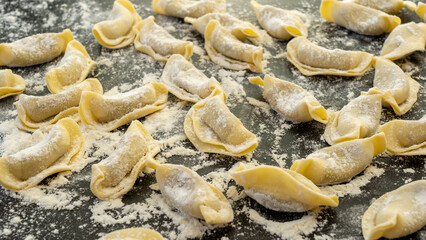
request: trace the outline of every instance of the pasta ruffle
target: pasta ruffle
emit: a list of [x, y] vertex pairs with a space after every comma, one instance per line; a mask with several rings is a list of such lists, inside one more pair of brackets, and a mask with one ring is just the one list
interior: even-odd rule
[[16, 74], [12, 74], [14, 73], [9, 69], [4, 69], [6, 70], [0, 70], [0, 99], [8, 97], [8, 96], [17, 95], [21, 93], [25, 90], [25, 83], [24, 79], [20, 76]]

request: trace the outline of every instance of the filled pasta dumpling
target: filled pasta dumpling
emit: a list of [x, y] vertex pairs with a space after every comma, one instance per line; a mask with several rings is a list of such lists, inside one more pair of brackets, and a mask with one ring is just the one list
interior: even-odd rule
[[30, 188], [36, 185], [49, 176], [59, 172], [72, 170], [77, 163], [82, 159], [84, 152], [84, 143], [80, 128], [76, 122], [68, 117], [60, 120], [53, 126], [48, 134], [38, 143], [30, 147], [8, 156], [2, 156], [0, 159], [0, 184], [11, 190], [18, 191]]
[[335, 23], [341, 26], [358, 33], [368, 35], [379, 35], [385, 33], [389, 33], [397, 26], [401, 23], [401, 19], [399, 17], [387, 14], [381, 11], [355, 3], [350, 1], [322, 0], [320, 11], [322, 17], [327, 21]]
[[139, 121], [136, 120], [132, 122], [120, 141], [114, 152], [108, 156], [109, 157], [96, 164], [92, 165], [92, 172], [90, 188], [93, 194], [102, 199], [111, 199], [118, 198], [130, 191], [143, 168], [145, 167], [147, 160], [155, 156], [160, 150], [157, 142], [153, 139], [148, 131]]
[[65, 51], [67, 45], [73, 38], [72, 32], [68, 29], [67, 29], [60, 33], [48, 33], [38, 34], [21, 39], [11, 43], [0, 43], [0, 66], [18, 67], [22, 67], [36, 65], [51, 61]]
[[282, 115], [286, 119], [297, 122], [305, 122], [313, 120], [326, 124], [328, 115], [325, 109], [312, 94], [299, 86], [293, 83], [269, 76], [270, 75], [265, 75], [264, 81], [258, 77], [249, 78], [251, 83], [256, 84], [263, 85], [264, 89], [263, 96], [269, 103], [272, 109], [273, 109]]
[[219, 13], [226, 12], [226, 0], [200, 0], [196, 1], [186, 0], [152, 0], [152, 7], [154, 11], [159, 14], [167, 15], [181, 18], [190, 17], [196, 18], [200, 17], [209, 13]]
[[374, 65], [376, 70], [375, 71], [374, 86], [378, 88], [376, 89], [383, 94], [382, 99], [383, 105], [392, 107], [394, 111], [397, 115], [402, 115], [409, 111], [416, 101], [417, 99], [417, 94], [420, 88], [420, 84], [404, 73], [402, 69], [397, 65], [391, 61], [380, 57], [377, 57]]
[[164, 240], [164, 238], [156, 231], [150, 229], [144, 228], [125, 228], [127, 229], [118, 230], [107, 234], [99, 239], [100, 240]]
[[76, 120], [78, 120], [78, 106], [80, 101], [80, 97], [83, 91], [88, 91], [99, 94], [103, 92], [102, 86], [97, 79], [88, 79], [80, 83], [72, 86], [57, 94], [42, 96], [35, 96], [21, 95], [18, 102], [15, 104], [18, 113], [17, 124], [18, 128], [29, 131], [33, 131], [43, 126], [54, 124], [60, 119], [71, 116]]
[[382, 94], [372, 89], [366, 94], [364, 94], [356, 98], [351, 101], [339, 111], [330, 114], [328, 123], [327, 123], [324, 135], [325, 140], [331, 145], [341, 142], [372, 136], [377, 130], [379, 126], [382, 107]]
[[136, 49], [153, 57], [155, 60], [166, 62], [170, 56], [174, 54], [179, 54], [183, 56], [188, 59], [192, 56], [193, 52], [193, 43], [191, 42], [176, 39], [171, 35], [163, 28], [154, 22], [155, 17], [151, 16], [139, 23], [136, 27], [138, 31], [134, 43]]
[[422, 20], [426, 22], [426, 3], [423, 3], [419, 2], [417, 7], [416, 9], [416, 13]]
[[16, 95], [22, 93], [25, 89], [25, 83], [24, 79], [20, 76], [16, 74], [12, 74], [14, 73], [9, 69], [3, 69], [5, 70], [0, 70], [0, 99], [13, 95]]
[[137, 88], [125, 93], [121, 93], [110, 96], [105, 96], [95, 92], [84, 91], [81, 96], [79, 108], [79, 112], [82, 120], [85, 124], [105, 131], [111, 131], [123, 125], [157, 111], [162, 109], [167, 105], [168, 92], [166, 86], [161, 83], [151, 83], [138, 88]]
[[301, 18], [295, 14], [289, 11], [268, 5], [261, 5], [255, 1], [251, 0], [251, 4], [254, 9], [257, 19], [260, 24], [268, 33], [274, 37], [281, 39], [287, 40], [293, 37], [302, 36], [307, 36], [308, 33], [305, 25]]
[[222, 192], [207, 182], [195, 172], [184, 166], [171, 164], [159, 164], [151, 162], [150, 166], [156, 169], [156, 179], [162, 195], [171, 205], [187, 215], [201, 219], [203, 219], [209, 224], [225, 224], [233, 221], [234, 214], [231, 205]]
[[395, 14], [399, 12], [403, 7], [407, 7], [408, 8], [412, 11], [414, 11], [416, 7], [415, 3], [410, 1], [396, 0], [350, 0], [348, 1], [353, 2], [361, 5], [379, 10], [385, 12], [389, 14]]
[[391, 239], [403, 237], [419, 230], [426, 225], [426, 180], [418, 180], [402, 186], [395, 190], [385, 194], [372, 203], [362, 217], [362, 231], [363, 235], [366, 240], [374, 240], [383, 237]]
[[107, 20], [95, 24], [92, 30], [94, 36], [98, 43], [107, 48], [114, 49], [122, 48], [128, 46], [133, 42], [137, 32], [135, 27], [140, 21], [141, 23], [141, 18], [135, 10], [131, 2], [127, 0], [116, 0], [113, 5], [112, 10]]
[[398, 155], [426, 155], [426, 115], [422, 119], [418, 120], [394, 120], [382, 125], [379, 129], [380, 132], [384, 132], [386, 137], [387, 143], [387, 150], [393, 154]]
[[287, 59], [298, 68], [301, 73], [308, 76], [317, 75], [329, 75], [352, 76], [362, 76], [371, 66], [373, 62], [373, 55], [365, 52], [357, 51], [347, 51], [338, 49], [330, 50], [314, 44], [304, 37], [296, 37], [289, 42], [287, 46]]
[[163, 71], [160, 81], [166, 85], [169, 92], [170, 92], [180, 99], [192, 102], [196, 102], [207, 97], [217, 88], [221, 89], [220, 84], [213, 78], [209, 78], [196, 68], [193, 64], [186, 60], [183, 56], [178, 54], [173, 54], [168, 60]]
[[339, 202], [337, 196], [330, 196], [324, 195], [318, 187], [308, 179], [299, 173], [286, 169], [270, 166], [265, 166], [249, 167], [241, 164], [240, 166], [230, 172], [230, 174], [237, 184], [242, 185], [246, 194], [268, 209], [285, 212], [302, 212], [310, 210], [320, 206], [328, 206], [337, 207]]
[[318, 150], [308, 155], [305, 159], [297, 160], [294, 162], [290, 169], [303, 175], [317, 185], [323, 185], [336, 184], [350, 180], [370, 165], [374, 157], [386, 150], [386, 144], [385, 135], [381, 133], [368, 138], [343, 142], [329, 147]]
[[241, 41], [225, 28], [216, 20], [211, 20], [207, 25], [204, 35], [205, 37], [205, 48], [211, 60], [217, 64], [223, 67], [235, 70], [249, 70], [255, 72], [262, 72], [263, 68], [262, 64], [263, 52], [263, 48], [241, 42]]
[[52, 69], [47, 73], [46, 78], [46, 83], [48, 88], [50, 92], [54, 94], [62, 91], [70, 85], [82, 82], [96, 64], [90, 57], [84, 47], [81, 43], [75, 40], [68, 43], [64, 56], [56, 67]]

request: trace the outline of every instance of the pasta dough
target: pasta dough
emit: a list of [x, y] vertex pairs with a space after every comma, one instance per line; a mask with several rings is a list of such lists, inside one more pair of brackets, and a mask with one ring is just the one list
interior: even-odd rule
[[25, 82], [22, 77], [18, 75], [13, 73], [10, 69], [3, 69], [5, 70], [0, 70], [0, 99], [13, 95], [16, 95], [22, 93], [25, 89]]
[[44, 179], [49, 176], [59, 172], [72, 170], [77, 162], [82, 159], [84, 152], [84, 143], [80, 128], [76, 122], [69, 118], [65, 118], [58, 121], [53, 127], [45, 138], [38, 143], [30, 147], [8, 156], [2, 156], [0, 159], [0, 184], [9, 189], [14, 191], [18, 191], [30, 188], [36, 185]]
[[197, 1], [185, 0], [152, 0], [152, 7], [155, 13], [166, 15], [182, 18], [189, 17], [198, 18], [207, 14], [212, 13], [221, 13], [226, 12], [226, 0], [201, 0]]
[[307, 91], [296, 84], [266, 75], [265, 76], [264, 81], [258, 77], [249, 78], [250, 82], [254, 84], [258, 84], [264, 86], [263, 96], [269, 103], [271, 107], [285, 118], [292, 121], [299, 122], [305, 122], [313, 120], [326, 124], [328, 115], [326, 111], [312, 94]]
[[395, 28], [390, 34], [386, 40], [381, 51], [380, 56], [381, 56], [390, 60], [394, 60], [402, 58], [416, 51], [422, 51], [425, 49], [426, 41], [426, 23], [417, 23], [411, 22], [409, 23], [403, 24]]
[[112, 10], [107, 20], [95, 24], [92, 30], [94, 36], [98, 43], [107, 48], [114, 49], [122, 48], [128, 46], [133, 42], [137, 32], [135, 26], [142, 21], [141, 17], [137, 13], [134, 8], [131, 2], [127, 0], [115, 0]]
[[109, 96], [104, 96], [99, 93], [84, 91], [81, 96], [79, 108], [79, 112], [82, 120], [85, 124], [92, 126], [105, 131], [111, 131], [123, 125], [157, 111], [162, 109], [167, 105], [168, 92], [166, 86], [160, 83], [151, 83], [128, 92]]
[[424, 3], [419, 2], [417, 7], [416, 9], [416, 13], [421, 19], [422, 17], [422, 20], [426, 22], [426, 4]]
[[417, 99], [417, 94], [419, 90], [420, 84], [407, 75], [400, 69], [398, 65], [388, 60], [378, 57], [375, 62], [375, 71], [374, 86], [378, 88], [376, 89], [383, 94], [382, 99], [383, 105], [388, 107], [392, 107], [396, 114], [400, 115], [404, 114], [409, 111], [416, 101]]
[[136, 120], [132, 122], [113, 153], [99, 163], [92, 165], [92, 174], [90, 187], [93, 194], [102, 199], [114, 199], [122, 196], [131, 190], [139, 174], [145, 166], [147, 160], [155, 156], [160, 150], [157, 142], [153, 139], [148, 131], [139, 121]]
[[57, 66], [49, 71], [46, 76], [46, 83], [48, 88], [50, 92], [54, 94], [62, 91], [70, 85], [82, 82], [95, 65], [96, 64], [90, 57], [84, 47], [81, 43], [75, 40], [71, 40], [73, 41], [69, 42], [65, 51], [65, 54]]
[[170, 92], [180, 99], [192, 102], [196, 102], [207, 97], [211, 94], [213, 90], [217, 88], [223, 91], [219, 83], [213, 78], [209, 78], [203, 74], [200, 70], [196, 69], [194, 65], [185, 59], [182, 55], [174, 54], [169, 59], [166, 64], [160, 81], [164, 83], [167, 87], [168, 91]]
[[379, 129], [380, 132], [384, 132], [386, 137], [387, 143], [387, 150], [393, 154], [398, 155], [426, 155], [426, 115], [421, 119], [416, 121], [414, 120], [394, 120], [382, 125]]
[[18, 128], [29, 131], [33, 131], [43, 126], [54, 124], [60, 119], [74, 115], [78, 113], [78, 107], [81, 95], [83, 91], [90, 91], [94, 93], [102, 94], [103, 91], [102, 86], [97, 79], [88, 79], [80, 83], [72, 86], [57, 94], [42, 96], [35, 96], [21, 95], [19, 101], [15, 103], [18, 113], [17, 124]]
[[301, 73], [308, 76], [317, 75], [329, 75], [352, 76], [362, 76], [369, 69], [373, 62], [373, 55], [365, 52], [357, 51], [346, 51], [338, 49], [330, 50], [316, 45], [312, 43], [304, 37], [297, 37], [290, 41], [287, 46], [287, 59], [298, 68]]
[[405, 236], [415, 232], [419, 230], [426, 225], [426, 180], [418, 180], [402, 186], [395, 190], [385, 194], [379, 198], [367, 209], [362, 218], [362, 232], [365, 239], [370, 240], [378, 239], [382, 237], [394, 239]]
[[217, 64], [223, 67], [235, 70], [250, 70], [254, 72], [262, 72], [263, 68], [262, 64], [263, 52], [262, 46], [260, 47], [244, 43], [240, 41], [226, 29], [216, 20], [211, 20], [208, 24], [205, 31], [205, 48], [211, 60]]
[[367, 7], [348, 1], [322, 0], [320, 11], [322, 17], [326, 20], [358, 33], [368, 35], [379, 35], [385, 33], [389, 33], [397, 26], [401, 23], [401, 19], [397, 16], [389, 15], [381, 11]]
[[237, 169], [231, 170], [230, 174], [236, 182], [244, 187], [244, 192], [249, 196], [265, 207], [276, 211], [289, 212], [302, 212], [310, 210], [320, 206], [330, 206], [334, 207], [338, 206], [338, 200], [337, 196], [325, 196], [318, 187], [308, 179], [296, 172], [286, 169], [270, 166], [266, 166], [248, 167], [244, 165], [240, 165]]
[[21, 39], [11, 43], [4, 43], [0, 44], [0, 66], [18, 67], [22, 67], [36, 65], [50, 61], [59, 56], [63, 52], [65, 51], [67, 45], [73, 38], [72, 32], [68, 29], [67, 29], [60, 33], [48, 33], [38, 34]]
[[281, 39], [287, 40], [293, 37], [302, 36], [307, 36], [308, 32], [306, 27], [304, 23], [300, 17], [293, 13], [289, 11], [268, 5], [261, 5], [255, 1], [251, 0], [251, 4], [254, 9], [257, 19], [260, 24], [268, 33], [274, 37]]
[[223, 93], [216, 89], [211, 96], [195, 104], [189, 111], [185, 119], [184, 126], [185, 134], [198, 150], [205, 152], [217, 153], [234, 156], [239, 156], [247, 154], [254, 150], [258, 146], [258, 142], [256, 136], [244, 127], [239, 119], [234, 115], [230, 111], [225, 104], [224, 99], [225, 97]]
[[183, 166], [170, 164], [152, 164], [150, 165], [156, 169], [156, 179], [163, 196], [171, 205], [187, 215], [205, 220], [209, 224], [223, 224], [232, 222], [234, 217], [232, 207], [224, 195], [216, 188], [207, 182], [195, 172]]
[[176, 39], [171, 35], [163, 28], [154, 22], [155, 17], [151, 16], [139, 23], [136, 27], [138, 31], [135, 41], [134, 40], [135, 48], [138, 50], [149, 55], [158, 61], [167, 61], [169, 57], [173, 54], [180, 54], [188, 59], [192, 56], [193, 52], [193, 43], [191, 42]]
[[124, 229], [111, 232], [99, 239], [100, 240], [164, 240], [164, 238], [157, 232], [153, 230], [145, 228], [126, 228], [128, 229]]
[[336, 184], [350, 180], [370, 165], [374, 157], [386, 150], [386, 144], [385, 135], [381, 133], [365, 139], [359, 139], [343, 142], [330, 147], [324, 148], [316, 151], [307, 156], [305, 159], [295, 161], [290, 169], [303, 175], [317, 185], [323, 185]]
[[414, 11], [416, 7], [415, 3], [410, 1], [396, 0], [350, 0], [350, 2], [353, 2], [361, 5], [379, 10], [385, 12], [389, 14], [395, 14], [399, 12], [403, 7], [407, 7], [408, 8], [412, 11]]
[[359, 96], [351, 101], [338, 112], [330, 114], [328, 123], [325, 130], [324, 135], [325, 140], [331, 145], [341, 142], [372, 136], [378, 130], [381, 114], [382, 96], [383, 95], [373, 89], [366, 94]]

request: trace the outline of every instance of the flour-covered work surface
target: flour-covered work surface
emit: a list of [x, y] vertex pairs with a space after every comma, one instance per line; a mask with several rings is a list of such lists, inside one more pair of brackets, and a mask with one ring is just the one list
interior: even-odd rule
[[422, 51], [425, 45], [424, 1], [380, 1], [352, 0], [342, 4], [335, 0], [260, 1], [233, 0], [169, 1], [165, 0], [25, 1], [0, 1], [0, 185], [0, 239], [110, 239], [147, 236], [157, 239], [366, 239], [405, 237], [404, 239], [426, 239], [425, 219], [426, 211], [426, 145], [426, 52]]

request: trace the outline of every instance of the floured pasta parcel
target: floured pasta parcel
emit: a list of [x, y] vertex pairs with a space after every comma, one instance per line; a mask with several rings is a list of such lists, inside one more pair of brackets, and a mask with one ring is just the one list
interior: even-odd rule
[[151, 162], [150, 166], [156, 169], [156, 180], [163, 196], [171, 206], [190, 216], [205, 220], [209, 224], [224, 224], [232, 222], [234, 217], [233, 211], [231, 205], [222, 192], [207, 182], [195, 172], [184, 166], [171, 164], [160, 164], [153, 162]]
[[347, 51], [338, 49], [330, 50], [314, 44], [304, 37], [297, 37], [290, 41], [287, 46], [287, 59], [298, 68], [301, 73], [308, 76], [317, 75], [329, 75], [352, 76], [362, 76], [371, 66], [373, 62], [373, 55], [365, 52], [357, 51]]
[[166, 85], [169, 92], [170, 92], [180, 99], [192, 102], [196, 102], [207, 97], [216, 89], [220, 89], [220, 91], [223, 91], [222, 88], [217, 80], [213, 78], [209, 78], [205, 75], [192, 64], [181, 55], [177, 54], [173, 54], [169, 59], [166, 64], [161, 77], [160, 81]]
[[64, 90], [68, 86], [82, 82], [85, 79], [96, 63], [91, 59], [84, 47], [81, 43], [75, 40], [68, 43], [64, 56], [56, 67], [50, 70], [49, 71], [46, 76], [46, 83], [48, 88], [51, 93], [57, 93]]
[[134, 42], [135, 48], [140, 51], [153, 57], [155, 60], [166, 62], [170, 56], [174, 54], [179, 54], [183, 56], [188, 59], [192, 56], [193, 52], [193, 43], [191, 42], [176, 39], [171, 35], [163, 28], [154, 22], [155, 17], [151, 16], [139, 23], [136, 27], [138, 32]]
[[16, 74], [12, 74], [14, 73], [9, 69], [3, 69], [5, 70], [0, 70], [0, 99], [8, 97], [8, 96], [17, 95], [21, 93], [25, 90], [25, 83], [24, 79], [20, 76]]
[[90, 187], [93, 194], [102, 199], [111, 199], [118, 198], [130, 191], [139, 175], [139, 174], [144, 168], [147, 161], [155, 156], [160, 150], [157, 142], [153, 139], [148, 131], [139, 121], [135, 120], [131, 124], [119, 142], [114, 152], [110, 154], [107, 158], [96, 164], [92, 165], [92, 173]]
[[209, 97], [196, 103], [189, 111], [185, 117], [184, 128], [185, 134], [198, 150], [205, 152], [224, 154], [224, 155], [239, 156], [247, 154], [253, 151], [258, 145], [258, 141], [255, 135], [245, 128], [240, 120], [234, 115], [230, 111], [226, 105], [224, 100], [225, 98], [224, 94], [220, 90], [216, 89]]
[[426, 155], [426, 114], [422, 119], [418, 120], [394, 120], [382, 125], [379, 129], [380, 132], [384, 132], [386, 137], [387, 143], [387, 150], [393, 154], [398, 155]]
[[406, 236], [422, 229], [426, 224], [426, 180], [417, 180], [402, 186], [397, 189], [383, 195], [372, 203], [362, 217], [362, 231], [363, 235], [366, 240], [375, 240], [383, 237], [390, 239], [398, 238]]
[[305, 159], [297, 160], [294, 162], [290, 169], [303, 175], [317, 185], [323, 185], [336, 184], [350, 180], [370, 165], [374, 157], [386, 150], [386, 144], [385, 135], [381, 133], [368, 138], [343, 142], [326, 148], [320, 149], [308, 155]]
[[207, 25], [204, 33], [205, 39], [205, 48], [211, 60], [215, 63], [226, 68], [236, 70], [249, 70], [253, 72], [262, 72], [263, 70], [262, 62], [263, 54], [263, 48], [241, 42], [241, 41], [225, 28], [216, 20], [211, 20]]
[[308, 33], [305, 25], [302, 19], [294, 13], [283, 9], [278, 8], [268, 5], [261, 5], [255, 1], [251, 0], [251, 4], [254, 9], [257, 19], [260, 24], [268, 33], [274, 37], [281, 39], [287, 40], [293, 37], [302, 36], [306, 37]]
[[381, 92], [383, 94], [382, 99], [383, 105], [388, 107], [392, 107], [394, 111], [397, 115], [402, 115], [409, 111], [414, 104], [417, 100], [417, 96], [420, 86], [418, 82], [414, 80], [406, 74], [403, 71], [400, 67], [391, 61], [380, 57], [377, 57], [375, 61], [375, 71], [374, 86], [377, 87], [377, 91]]
[[80, 128], [76, 122], [69, 118], [64, 118], [59, 121], [52, 127], [50, 131], [41, 141], [34, 145], [11, 155], [3, 156], [0, 159], [0, 184], [9, 189], [14, 191], [18, 191], [30, 188], [36, 185], [49, 176], [59, 172], [68, 171], [73, 170], [78, 162], [82, 159], [84, 152], [84, 143]]
[[426, 23], [417, 23], [412, 22], [400, 25], [393, 30], [389, 35], [384, 43], [381, 51], [380, 56], [387, 59], [394, 60], [402, 58], [416, 51], [421, 51], [425, 50], [426, 40]]
[[423, 3], [419, 2], [417, 7], [416, 9], [416, 13], [422, 20], [426, 22], [426, 3]]
[[162, 109], [167, 105], [168, 92], [166, 86], [161, 83], [151, 83], [127, 92], [109, 96], [105, 96], [95, 92], [84, 91], [81, 96], [79, 107], [79, 112], [82, 120], [85, 124], [100, 130], [111, 131], [123, 125]]
[[221, 13], [226, 12], [226, 0], [200, 0], [196, 1], [186, 0], [152, 0], [152, 8], [155, 12], [159, 14], [177, 17], [181, 18], [190, 17], [197, 18], [210, 13]]
[[356, 98], [351, 101], [339, 111], [330, 114], [328, 123], [325, 130], [324, 135], [325, 140], [331, 145], [341, 142], [363, 138], [371, 136], [376, 133], [379, 126], [382, 107], [382, 94], [372, 89], [367, 93]]
[[250, 82], [254, 84], [258, 84], [264, 86], [263, 96], [269, 103], [271, 107], [286, 119], [296, 122], [305, 122], [313, 120], [326, 124], [328, 116], [325, 109], [312, 94], [299, 86], [293, 83], [269, 76], [270, 75], [265, 75], [264, 81], [259, 77], [255, 77], [249, 78]]
[[385, 33], [389, 33], [397, 26], [401, 23], [401, 19], [399, 17], [387, 14], [381, 11], [349, 1], [326, 0], [322, 0], [320, 11], [322, 17], [326, 20], [358, 33], [368, 35], [379, 35]]
[[164, 240], [164, 238], [156, 231], [150, 229], [144, 228], [125, 228], [127, 229], [118, 230], [107, 234], [99, 239], [100, 240]]
[[416, 7], [415, 3], [410, 1], [396, 0], [350, 0], [348, 1], [353, 2], [361, 5], [379, 10], [385, 12], [389, 14], [395, 14], [399, 12], [403, 7], [407, 7], [409, 10], [414, 11]]
[[57, 94], [42, 96], [37, 96], [21, 95], [18, 102], [14, 103], [18, 111], [17, 124], [18, 128], [29, 131], [34, 131], [40, 127], [54, 124], [59, 120], [66, 117], [71, 117], [77, 121], [79, 120], [78, 111], [78, 106], [80, 101], [80, 97], [83, 91], [89, 91], [98, 94], [102, 94], [103, 92], [102, 86], [97, 79], [88, 79], [80, 83], [72, 86]]
[[67, 45], [73, 38], [72, 32], [68, 29], [67, 29], [60, 33], [46, 33], [33, 35], [10, 43], [0, 43], [0, 66], [18, 67], [22, 67], [36, 65], [51, 61], [65, 51]]
[[114, 49], [122, 48], [128, 46], [133, 42], [136, 35], [137, 31], [135, 27], [140, 21], [141, 23], [141, 18], [135, 10], [131, 2], [127, 0], [116, 0], [113, 5], [112, 10], [107, 20], [95, 24], [92, 30], [94, 36], [98, 43], [107, 48]]
[[328, 196], [322, 193], [318, 187], [308, 179], [299, 173], [286, 169], [270, 166], [264, 166], [250, 167], [242, 164], [229, 173], [236, 182], [236, 183], [244, 187], [244, 192], [249, 196], [265, 207], [276, 211], [289, 212], [304, 212], [320, 206], [328, 206], [337, 207], [339, 202], [337, 196]]

